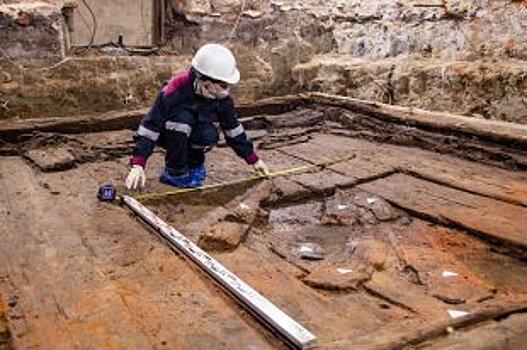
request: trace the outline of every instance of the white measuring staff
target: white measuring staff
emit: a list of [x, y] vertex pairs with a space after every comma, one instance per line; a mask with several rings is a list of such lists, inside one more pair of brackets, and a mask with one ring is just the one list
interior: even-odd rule
[[173, 245], [177, 249], [197, 264], [206, 272], [225, 288], [234, 295], [238, 302], [240, 302], [254, 314], [293, 345], [301, 349], [306, 349], [314, 345], [316, 338], [315, 336], [263, 296], [248, 285], [175, 229], [166, 223], [138, 201], [130, 196], [125, 195], [122, 197], [123, 203], [150, 225]]

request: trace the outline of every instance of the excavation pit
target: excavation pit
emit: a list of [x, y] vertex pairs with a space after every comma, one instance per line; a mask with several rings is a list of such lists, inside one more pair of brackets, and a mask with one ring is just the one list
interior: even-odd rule
[[[320, 349], [430, 347], [454, 341], [461, 345], [491, 330], [508, 329], [493, 340], [497, 346], [519, 341], [527, 328], [524, 312], [527, 306], [527, 184], [525, 136], [520, 126], [462, 123], [457, 119], [435, 119], [424, 113], [326, 96], [302, 96], [277, 99], [239, 108], [241, 118], [260, 155], [274, 171], [340, 159], [332, 164], [274, 178], [144, 201], [146, 206], [316, 335]], [[6, 302], [5, 317], [13, 346], [86, 347], [148, 348], [166, 346], [173, 348], [281, 348], [286, 346], [238, 306], [186, 259], [172, 250], [124, 207], [98, 202], [94, 195], [100, 183], [113, 182], [121, 194], [138, 115], [129, 115], [105, 131], [95, 117], [85, 129], [72, 132], [59, 123], [3, 127], [0, 166], [3, 193], [1, 209], [4, 221], [0, 254], [0, 293]], [[207, 157], [208, 184], [234, 181], [252, 175], [251, 169], [221, 142]], [[174, 190], [156, 181], [163, 164], [163, 151], [157, 150], [148, 162], [146, 194]], [[49, 148], [67, 150], [68, 166], [63, 166], [66, 152], [46, 152]], [[446, 328], [455, 330], [455, 338]]]

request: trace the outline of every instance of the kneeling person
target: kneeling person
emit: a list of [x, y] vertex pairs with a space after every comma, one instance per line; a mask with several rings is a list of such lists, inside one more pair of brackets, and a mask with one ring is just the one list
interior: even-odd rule
[[166, 149], [165, 167], [160, 176], [161, 182], [178, 187], [199, 187], [206, 176], [204, 164], [206, 152], [218, 142], [218, 131], [213, 123], [218, 122], [223, 130], [227, 144], [242, 158], [258, 172], [265, 175], [269, 173], [265, 164], [257, 157], [252, 143], [247, 137], [235, 114], [234, 102], [229, 94], [229, 85], [238, 83], [240, 76], [234, 57], [229, 49], [217, 44], [207, 44], [200, 48], [194, 56], [190, 69], [177, 74], [162, 88], [149, 112], [142, 120], [134, 138], [136, 142], [131, 160], [131, 169], [126, 181], [126, 188], [133, 189], [145, 185], [146, 178], [144, 169], [148, 158], [152, 153], [156, 144]]

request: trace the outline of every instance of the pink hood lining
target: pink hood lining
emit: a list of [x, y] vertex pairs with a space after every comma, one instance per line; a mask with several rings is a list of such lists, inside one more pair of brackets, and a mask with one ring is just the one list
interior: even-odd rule
[[190, 74], [190, 70], [187, 70], [180, 72], [173, 76], [166, 85], [162, 88], [162, 92], [164, 96], [166, 96], [178, 90], [178, 89], [189, 81], [191, 76]]

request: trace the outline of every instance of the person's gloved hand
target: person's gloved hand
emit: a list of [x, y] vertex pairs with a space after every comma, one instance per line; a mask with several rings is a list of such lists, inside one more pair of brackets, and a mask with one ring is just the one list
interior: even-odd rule
[[126, 186], [129, 190], [133, 189], [133, 190], [137, 189], [140, 185], [140, 187], [144, 187], [146, 182], [146, 175], [144, 169], [141, 165], [133, 165], [127, 177], [125, 182]]
[[253, 164], [253, 167], [256, 172], [260, 175], [269, 175], [270, 173], [266, 165], [262, 160], [258, 160], [257, 162]]

